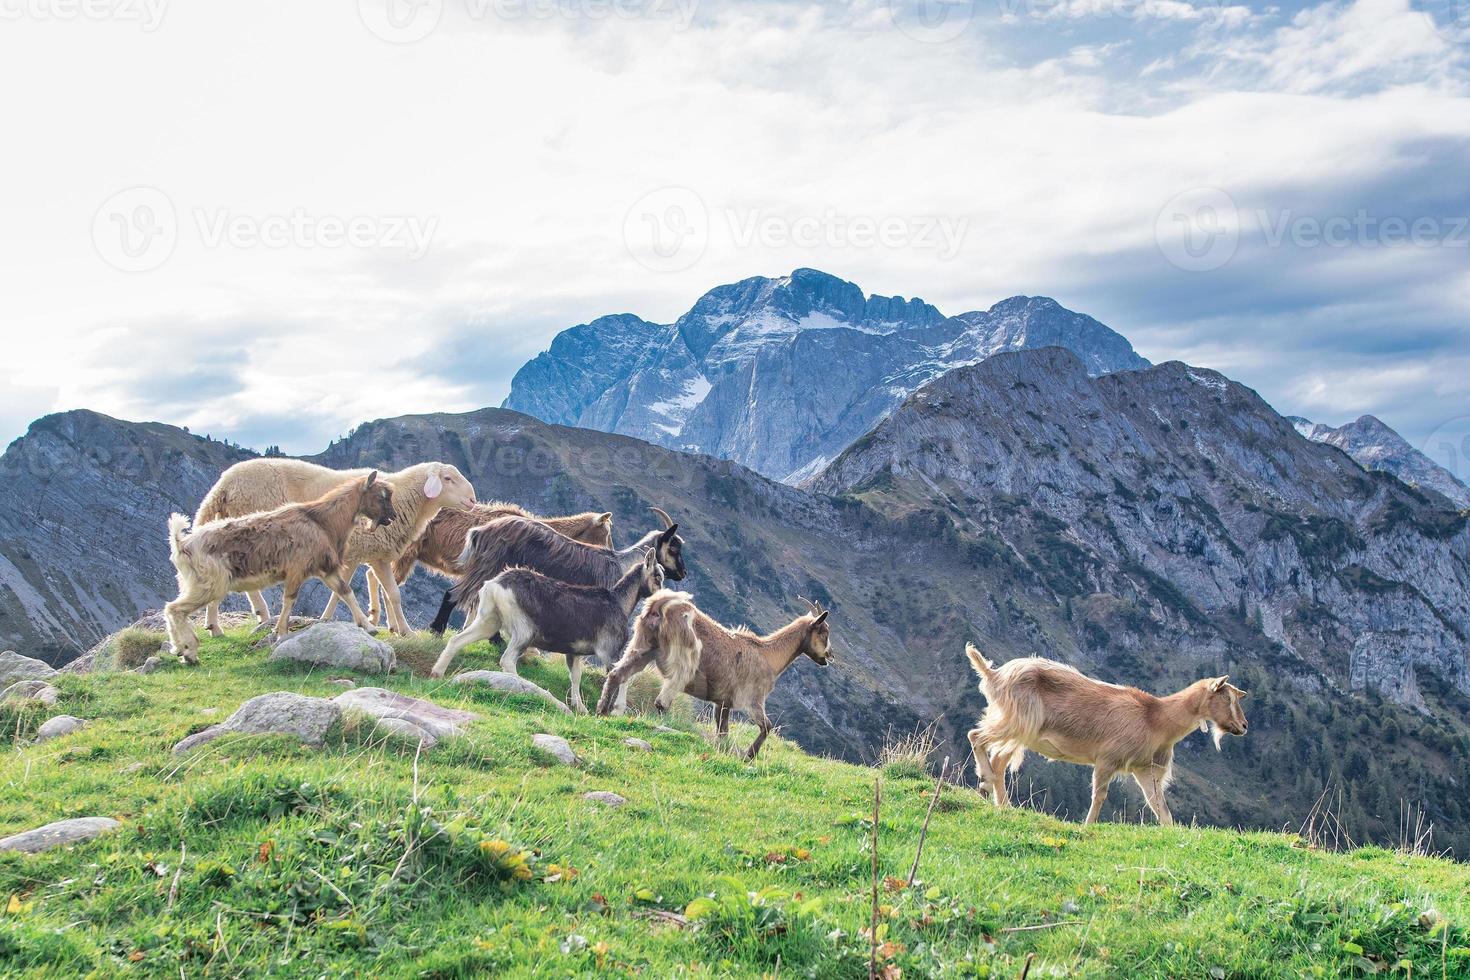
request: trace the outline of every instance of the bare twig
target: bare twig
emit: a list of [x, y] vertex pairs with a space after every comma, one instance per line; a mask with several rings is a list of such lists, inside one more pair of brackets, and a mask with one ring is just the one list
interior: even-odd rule
[[1083, 924], [1084, 920], [1061, 920], [1053, 922], [1022, 926], [1002, 928], [1000, 932], [1006, 934], [1044, 930], [1064, 926]]
[[1027, 980], [1027, 978], [1035, 956], [1035, 952], [1028, 952], [1026, 958], [1020, 977], [1020, 980]]
[[186, 853], [185, 845], [181, 840], [181, 847], [179, 863], [169, 889], [166, 907], [166, 914], [171, 913], [176, 903], [180, 879], [184, 865]]
[[912, 887], [915, 881], [931, 817], [940, 796], [945, 775], [950, 758], [946, 756], [943, 761], [927, 811], [918, 842], [916, 853], [907, 882], [908, 887]]
[[871, 894], [869, 980], [877, 980], [877, 925], [879, 913], [879, 873], [878, 844], [881, 798], [881, 776], [875, 776], [873, 820], [871, 844]]

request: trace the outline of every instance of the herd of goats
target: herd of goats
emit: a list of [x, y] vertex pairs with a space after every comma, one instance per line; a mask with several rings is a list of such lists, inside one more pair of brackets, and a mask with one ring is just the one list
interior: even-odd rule
[[[680, 691], [714, 705], [718, 738], [727, 740], [730, 710], [743, 711], [760, 731], [745, 755], [753, 760], [773, 727], [764, 706], [780, 675], [802, 655], [823, 666], [833, 657], [828, 612], [810, 601], [811, 610], [769, 635], [722, 625], [699, 610], [688, 593], [664, 589], [665, 580], [685, 578], [684, 543], [669, 515], [652, 507], [662, 524], [625, 549], [613, 548], [611, 513], [538, 518], [512, 503], [477, 503], [472, 484], [455, 466], [432, 461], [384, 475], [369, 470], [336, 470], [286, 458], [256, 458], [229, 467], [206, 496], [193, 521], [177, 513], [169, 519], [170, 556], [177, 573], [179, 596], [164, 608], [172, 650], [187, 664], [197, 664], [199, 641], [188, 617], [207, 606], [207, 629], [220, 636], [219, 602], [232, 592], [244, 592], [262, 625], [272, 620], [261, 589], [284, 586], [273, 638], [285, 637], [299, 590], [308, 579], [321, 579], [333, 592], [322, 618], [331, 619], [340, 600], [358, 626], [372, 630], [383, 615], [392, 632], [408, 635], [398, 589], [418, 564], [454, 580], [430, 629], [442, 634], [454, 609], [465, 612], [465, 626], [445, 647], [431, 674], [442, 678], [459, 651], [480, 639], [504, 638], [501, 669], [515, 674], [520, 656], [532, 647], [566, 656], [571, 706], [586, 713], [579, 686], [584, 657], [595, 656], [609, 668], [596, 711], [601, 715], [625, 711], [628, 681], [651, 665], [663, 679], [654, 707], [664, 712]], [[1224, 677], [1205, 678], [1168, 697], [1097, 681], [1064, 664], [1038, 657], [1017, 658], [997, 668], [969, 643], [965, 649], [989, 705], [969, 735], [981, 790], [1001, 807], [1009, 803], [1004, 776], [1019, 769], [1026, 752], [1093, 767], [1093, 799], [1086, 823], [1096, 821], [1112, 778], [1132, 774], [1161, 824], [1173, 823], [1163, 795], [1171, 777], [1174, 744], [1196, 729], [1212, 732], [1217, 750], [1224, 734], [1244, 736], [1243, 692]], [[368, 567], [369, 611], [364, 614], [349, 583], [358, 566]]]

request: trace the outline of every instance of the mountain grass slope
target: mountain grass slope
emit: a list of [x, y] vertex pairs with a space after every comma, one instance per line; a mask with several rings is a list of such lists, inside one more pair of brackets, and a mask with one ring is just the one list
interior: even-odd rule
[[[873, 783], [880, 776], [878, 966], [887, 977], [1018, 976], [1031, 956], [1030, 976], [1255, 978], [1370, 974], [1428, 977], [1470, 976], [1470, 868], [1378, 848], [1324, 854], [1293, 835], [1114, 824], [1086, 828], [1023, 810], [997, 812], [967, 788], [946, 787], [933, 813], [916, 886], [904, 888], [934, 784], [918, 763], [895, 763], [880, 771], [811, 756], [776, 738], [753, 765], [717, 749], [688, 717], [664, 730], [654, 718], [598, 719], [561, 715], [533, 702], [402, 674], [357, 680], [482, 713], [466, 735], [422, 754], [348, 717], [318, 752], [279, 737], [225, 737], [181, 758], [169, 752], [175, 741], [226, 716], [248, 697], [280, 689], [331, 697], [335, 675], [269, 663], [242, 630], [202, 642], [202, 668], [61, 676], [59, 705], [1, 708], [0, 836], [70, 816], [115, 815], [124, 828], [87, 844], [33, 856], [0, 854], [0, 974], [7, 976], [601, 976], [860, 977], [868, 975]], [[91, 720], [79, 734], [33, 746], [28, 737], [45, 714], [69, 713]], [[564, 767], [530, 747], [536, 732], [564, 735], [583, 763]], [[562, 697], [568, 680], [562, 664], [527, 662], [523, 673]], [[401, 663], [421, 670], [436, 645], [422, 637], [400, 643]], [[583, 798], [589, 790], [620, 793], [628, 803], [613, 809]], [[480, 645], [460, 666], [490, 666], [490, 653]], [[624, 745], [629, 736], [648, 740], [651, 752]]]

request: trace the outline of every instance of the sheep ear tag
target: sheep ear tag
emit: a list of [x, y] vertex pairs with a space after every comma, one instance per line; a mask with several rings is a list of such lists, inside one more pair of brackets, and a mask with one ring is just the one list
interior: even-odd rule
[[442, 493], [443, 487], [443, 483], [437, 473], [428, 477], [424, 486], [424, 490], [425, 496], [429, 499], [435, 499]]

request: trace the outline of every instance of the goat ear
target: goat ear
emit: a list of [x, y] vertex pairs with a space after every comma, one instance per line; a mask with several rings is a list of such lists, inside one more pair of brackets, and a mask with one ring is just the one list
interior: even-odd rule
[[646, 572], [651, 572], [657, 561], [657, 555], [656, 550], [650, 549], [645, 554], [643, 565]]
[[366, 480], [365, 488], [371, 488], [375, 484], [378, 477], [378, 472], [375, 470], [371, 472]]
[[825, 622], [828, 616], [828, 611], [823, 611], [817, 617], [813, 623], [813, 627], [819, 626]]
[[610, 527], [612, 525], [613, 517], [612, 512], [605, 512], [598, 516], [596, 523]]
[[1210, 686], [1210, 690], [1213, 692], [1219, 692], [1222, 688], [1226, 686], [1228, 679], [1228, 675], [1212, 679]]

